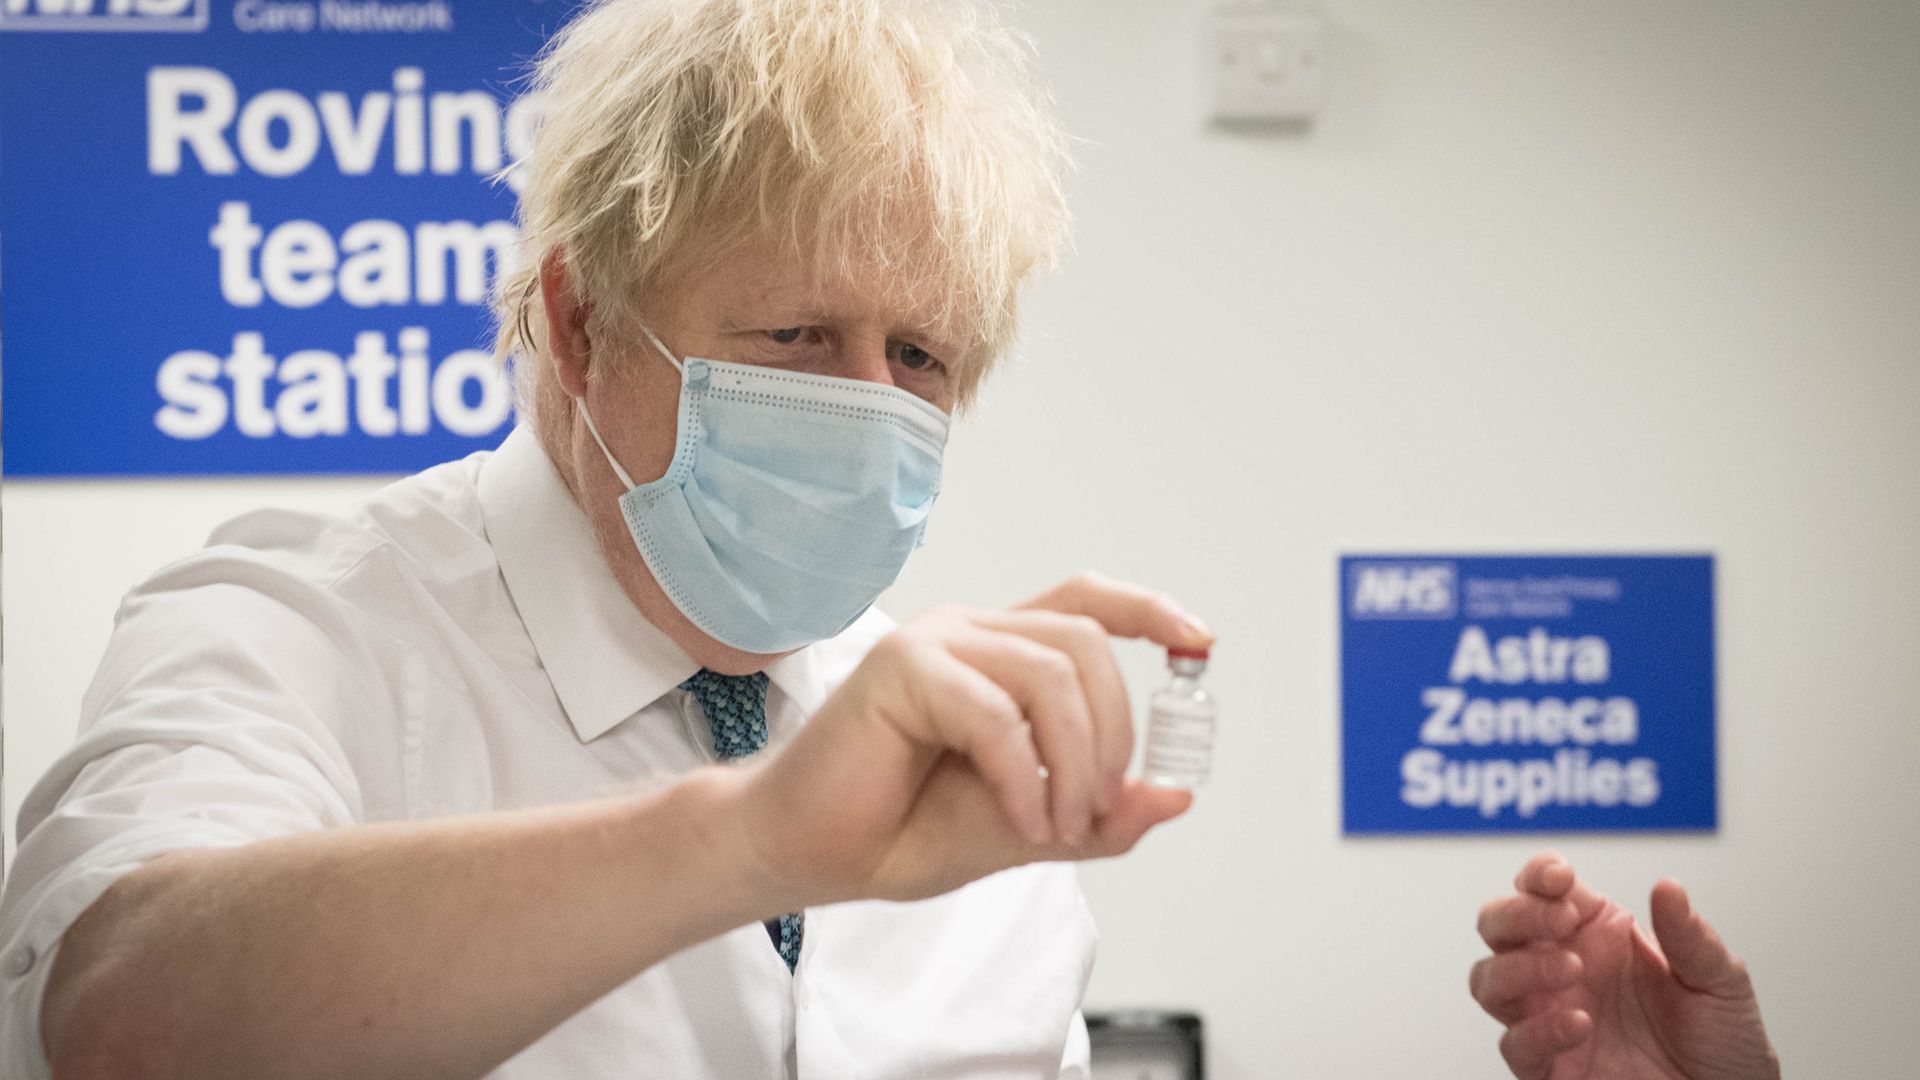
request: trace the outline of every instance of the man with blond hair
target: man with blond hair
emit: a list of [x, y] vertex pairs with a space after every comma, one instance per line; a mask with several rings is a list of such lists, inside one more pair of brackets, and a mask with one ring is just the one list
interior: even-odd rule
[[1162, 594], [1084, 574], [1015, 610], [940, 609], [897, 627], [869, 607], [917, 545], [938, 489], [948, 423], [1013, 339], [1017, 291], [1062, 242], [1061, 136], [1020, 41], [981, 3], [874, 0], [604, 0], [559, 33], [535, 73], [545, 120], [524, 163], [522, 268], [499, 289], [500, 350], [516, 369], [522, 424], [497, 451], [438, 466], [379, 491], [349, 517], [249, 514], [130, 594], [83, 708], [80, 738], [25, 800], [20, 851], [0, 913], [0, 1075], [23, 1078], [474, 1078], [1086, 1076], [1088, 1045], [1079, 1011], [1095, 930], [1067, 860], [1122, 853], [1191, 797], [1124, 778], [1134, 733], [1109, 634], [1203, 648], [1208, 629]]

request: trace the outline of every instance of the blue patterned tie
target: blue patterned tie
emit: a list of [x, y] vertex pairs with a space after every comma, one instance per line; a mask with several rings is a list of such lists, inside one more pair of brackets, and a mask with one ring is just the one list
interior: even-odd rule
[[[750, 755], [764, 746], [768, 740], [765, 707], [768, 679], [764, 672], [735, 677], [703, 669], [682, 682], [679, 687], [693, 694], [709, 724], [717, 757], [730, 760]], [[803, 920], [802, 913], [790, 913], [766, 922], [765, 926], [777, 950], [791, 971], [796, 967], [801, 947]]]

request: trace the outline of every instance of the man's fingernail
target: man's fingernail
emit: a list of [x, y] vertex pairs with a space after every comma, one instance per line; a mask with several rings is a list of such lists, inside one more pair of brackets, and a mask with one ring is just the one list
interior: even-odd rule
[[1183, 619], [1186, 628], [1195, 636], [1211, 638], [1213, 634], [1209, 626], [1197, 616], [1190, 614], [1186, 614]]

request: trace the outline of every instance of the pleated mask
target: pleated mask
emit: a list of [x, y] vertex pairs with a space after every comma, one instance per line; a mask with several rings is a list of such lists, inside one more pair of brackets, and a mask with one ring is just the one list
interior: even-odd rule
[[727, 646], [754, 653], [784, 652], [837, 634], [858, 619], [896, 578], [920, 541], [938, 490], [949, 419], [941, 410], [909, 392], [881, 383], [689, 357], [682, 363], [650, 330], [645, 335], [681, 375], [675, 455], [662, 478], [639, 486], [612, 456], [581, 399], [582, 418], [626, 490], [619, 507], [637, 548], [664, 593], [697, 628]]

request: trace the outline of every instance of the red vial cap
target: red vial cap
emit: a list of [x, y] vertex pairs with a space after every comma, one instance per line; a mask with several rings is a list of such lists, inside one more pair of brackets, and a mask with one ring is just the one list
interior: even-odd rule
[[1206, 661], [1209, 657], [1209, 648], [1192, 648], [1175, 646], [1167, 649], [1169, 659], [1180, 658]]

